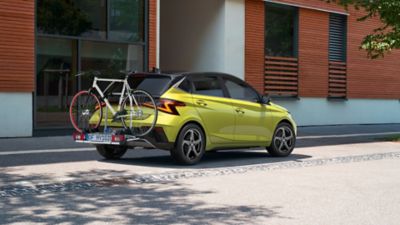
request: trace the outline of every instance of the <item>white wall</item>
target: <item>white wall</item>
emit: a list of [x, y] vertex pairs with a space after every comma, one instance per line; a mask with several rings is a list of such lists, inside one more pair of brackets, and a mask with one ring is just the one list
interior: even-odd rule
[[285, 100], [273, 99], [273, 102], [285, 107], [289, 110], [299, 126], [320, 125], [358, 124], [371, 124], [394, 123], [400, 123], [400, 100], [358, 99], [350, 99], [347, 101], [332, 101], [322, 98], [302, 98], [299, 100]]
[[244, 0], [225, 0], [225, 55], [225, 59], [224, 72], [234, 75], [244, 80], [245, 52], [245, 4]]
[[160, 2], [160, 17], [161, 22], [160, 33], [160, 66], [162, 70], [187, 71], [199, 72], [204, 71], [213, 71], [230, 73], [239, 77], [244, 78], [244, 0], [164, 0]]
[[33, 110], [32, 95], [31, 93], [0, 93], [0, 101], [1, 105], [0, 110], [0, 137], [27, 137], [32, 136], [32, 126], [33, 121], [32, 114]]

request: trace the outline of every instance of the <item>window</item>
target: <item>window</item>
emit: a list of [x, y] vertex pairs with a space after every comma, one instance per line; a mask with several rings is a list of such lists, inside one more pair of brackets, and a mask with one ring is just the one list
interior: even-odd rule
[[191, 85], [188, 79], [186, 77], [179, 86], [180, 89], [189, 93], [190, 93], [192, 88], [191, 89]]
[[347, 25], [347, 17], [343, 15], [335, 14], [330, 14], [329, 33], [329, 60], [332, 61], [338, 61], [345, 62], [346, 60], [346, 47]]
[[248, 101], [254, 102], [258, 102], [259, 101], [259, 97], [257, 93], [243, 82], [237, 82], [229, 79], [224, 81], [225, 85], [231, 97], [231, 98]]
[[94, 39], [119, 41], [140, 42], [144, 42], [144, 12], [144, 0], [38, 0], [37, 5], [37, 29], [39, 34], [57, 35], [79, 37]]
[[288, 57], [297, 57], [298, 28], [298, 12], [297, 8], [270, 3], [266, 3], [265, 12], [265, 53], [267, 56]]
[[66, 127], [70, 126], [70, 122], [68, 118], [68, 106], [73, 96], [76, 92], [77, 83], [74, 74], [76, 74], [76, 58], [73, 52], [76, 47], [76, 41], [52, 38], [39, 38], [37, 41], [37, 54], [36, 65], [37, 69], [36, 92], [36, 122], [38, 126], [51, 127], [61, 126]]
[[[118, 43], [97, 42], [91, 41], [82, 41], [81, 48], [81, 70], [84, 71], [97, 70], [102, 72], [102, 76], [116, 76], [120, 75], [119, 71], [143, 71], [143, 47], [138, 45], [133, 45]], [[82, 87], [80, 88], [86, 89], [91, 86], [91, 77], [81, 77], [82, 81]]]
[[141, 0], [110, 0], [110, 29], [109, 38], [113, 40], [130, 41], [140, 42], [144, 40], [144, 22], [144, 2]]
[[169, 76], [155, 75], [138, 74], [134, 74], [129, 77], [129, 83], [131, 87], [131, 88], [136, 89], [143, 90], [149, 92], [152, 96], [156, 97], [160, 97], [164, 92], [168, 90], [170, 86], [169, 85], [171, 81], [171, 79]]
[[195, 94], [213, 96], [220, 97], [224, 97], [224, 94], [218, 78], [213, 76], [201, 76], [193, 79], [194, 88], [195, 88], [194, 92]]
[[38, 0], [37, 8], [38, 33], [49, 34], [71, 36], [78, 36], [102, 39], [106, 39], [106, 30], [107, 26], [106, 17], [107, 8], [106, 1], [102, 0]]

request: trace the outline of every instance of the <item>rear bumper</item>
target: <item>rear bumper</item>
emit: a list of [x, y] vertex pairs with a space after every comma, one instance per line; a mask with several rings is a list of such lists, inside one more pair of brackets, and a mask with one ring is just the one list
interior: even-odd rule
[[151, 133], [145, 136], [141, 137], [137, 137], [130, 135], [119, 134], [119, 135], [112, 134], [98, 133], [75, 133], [73, 136], [75, 142], [79, 143], [83, 143], [95, 145], [105, 145], [126, 146], [131, 148], [138, 147], [150, 148], [166, 150], [171, 150], [174, 146], [174, 142], [169, 142], [166, 136], [163, 128], [159, 127], [155, 127]]

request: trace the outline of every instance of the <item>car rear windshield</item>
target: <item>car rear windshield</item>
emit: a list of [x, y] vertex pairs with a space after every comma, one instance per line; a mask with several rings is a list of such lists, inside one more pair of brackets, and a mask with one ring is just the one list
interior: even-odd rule
[[156, 97], [160, 97], [165, 91], [167, 91], [170, 86], [171, 80], [172, 80], [170, 76], [160, 75], [137, 74], [136, 74], [130, 76], [128, 80], [129, 84], [132, 89], [138, 89], [143, 90], [149, 92], [152, 96]]

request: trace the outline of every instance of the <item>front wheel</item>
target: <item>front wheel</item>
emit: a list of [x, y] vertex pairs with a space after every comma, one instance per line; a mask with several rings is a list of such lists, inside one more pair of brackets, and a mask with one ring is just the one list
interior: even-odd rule
[[205, 151], [206, 143], [206, 139], [203, 131], [198, 125], [194, 124], [188, 124], [182, 128], [175, 146], [170, 152], [173, 159], [180, 164], [188, 165], [192, 165], [198, 163], [204, 155]]
[[105, 159], [112, 160], [120, 159], [127, 151], [127, 147], [119, 146], [98, 145], [97, 145], [96, 148], [99, 154], [105, 158]]
[[[73, 98], [70, 107], [69, 113], [71, 122], [76, 131], [81, 133], [85, 131], [90, 130], [89, 131], [98, 129], [100, 125], [102, 116], [102, 110], [101, 103], [98, 97], [88, 91], [81, 91], [76, 94]], [[95, 121], [90, 121], [92, 117], [97, 111], [98, 115], [98, 119]]]
[[279, 157], [285, 157], [291, 154], [294, 149], [295, 145], [296, 139], [295, 133], [291, 125], [287, 123], [280, 123], [275, 130], [271, 145], [267, 149], [267, 150], [272, 156]]

